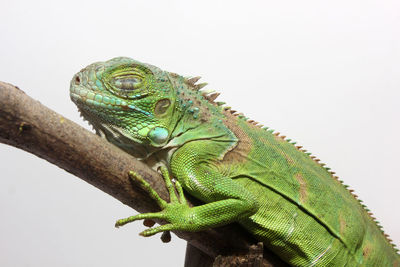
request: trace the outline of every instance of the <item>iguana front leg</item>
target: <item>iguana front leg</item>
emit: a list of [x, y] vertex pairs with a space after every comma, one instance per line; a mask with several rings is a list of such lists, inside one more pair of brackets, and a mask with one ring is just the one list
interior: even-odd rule
[[[178, 192], [178, 196], [176, 195], [167, 169], [162, 167], [162, 174], [165, 180], [171, 199], [170, 203], [165, 202], [144, 179], [134, 172], [130, 173], [131, 178], [140, 184], [158, 204], [162, 210], [160, 212], [139, 214], [125, 219], [118, 220], [116, 226], [118, 227], [130, 222], [143, 219], [162, 219], [168, 222], [167, 224], [146, 230], [139, 234], [146, 236], [150, 236], [163, 231], [177, 230], [190, 231], [199, 231], [208, 228], [227, 224], [250, 216], [256, 212], [258, 208], [258, 204], [252, 194], [229, 178], [224, 176], [204, 160], [204, 155], [193, 147], [197, 142], [191, 142], [178, 150], [174, 155], [171, 165], [173, 171], [178, 180], [175, 184]], [[192, 195], [207, 203], [203, 205], [192, 207], [189, 206], [184, 196], [181, 184]]]
[[[137, 173], [133, 171], [129, 171], [129, 176], [134, 182], [139, 184], [143, 190], [147, 192], [151, 198], [157, 202], [162, 211], [154, 213], [148, 213], [140, 214], [123, 219], [118, 220], [115, 225], [115, 227], [119, 227], [131, 222], [138, 220], [145, 219], [162, 219], [168, 221], [168, 217], [172, 219], [178, 216], [176, 213], [182, 210], [186, 210], [190, 208], [184, 196], [182, 188], [178, 181], [174, 184], [178, 192], [178, 196], [176, 195], [173, 184], [172, 184], [169, 173], [166, 167], [161, 167], [161, 172], [166, 184], [170, 197], [170, 203], [168, 203], [160, 197], [157, 193], [144, 178]], [[155, 234], [159, 232], [171, 230], [176, 228], [171, 228], [173, 224], [167, 224], [165, 225], [148, 229], [139, 234], [145, 236], [150, 236]]]

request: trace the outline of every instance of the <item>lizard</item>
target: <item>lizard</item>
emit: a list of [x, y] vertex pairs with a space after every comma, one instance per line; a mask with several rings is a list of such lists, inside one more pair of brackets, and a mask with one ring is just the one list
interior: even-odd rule
[[[202, 89], [207, 83], [198, 83], [199, 77], [186, 77], [125, 57], [118, 57], [107, 61], [92, 63], [73, 76], [70, 87], [70, 96], [83, 117], [91, 124], [97, 133], [154, 169], [160, 169], [170, 194], [170, 203], [164, 201], [139, 174], [132, 171], [128, 174], [160, 205], [161, 211], [136, 215], [116, 221], [116, 227], [138, 220], [164, 219], [168, 224], [146, 229], [140, 235], [148, 236], [173, 230], [188, 231], [198, 231], [237, 222], [248, 232], [287, 263], [294, 266], [400, 266], [399, 251], [388, 237], [367, 208], [337, 176], [317, 158], [281, 134], [259, 124], [217, 101], [218, 93], [211, 93]], [[192, 207], [188, 205], [184, 194], [189, 194], [204, 204]], [[171, 176], [176, 180], [174, 186]]]

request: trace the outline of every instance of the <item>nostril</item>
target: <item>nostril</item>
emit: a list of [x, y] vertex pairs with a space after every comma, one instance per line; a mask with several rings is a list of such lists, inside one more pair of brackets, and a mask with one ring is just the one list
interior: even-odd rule
[[76, 76], [75, 79], [75, 84], [78, 85], [80, 84], [80, 80], [79, 76]]

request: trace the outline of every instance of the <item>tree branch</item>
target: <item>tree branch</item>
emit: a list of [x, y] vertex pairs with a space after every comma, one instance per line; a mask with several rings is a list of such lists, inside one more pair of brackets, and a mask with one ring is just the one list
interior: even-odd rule
[[[159, 210], [155, 202], [150, 199], [141, 189], [132, 183], [127, 174], [129, 170], [134, 170], [144, 177], [160, 195], [163, 199], [168, 200], [169, 197], [162, 178], [159, 174], [115, 146], [44, 106], [28, 96], [20, 89], [12, 85], [0, 81], [0, 142], [22, 149], [46, 160], [71, 173], [112, 196], [127, 205], [140, 212], [150, 212]], [[214, 258], [220, 255], [246, 254], [251, 250], [250, 245], [256, 242], [237, 225], [231, 225], [196, 233], [174, 232], [181, 238], [187, 240], [190, 244], [209, 256]], [[274, 256], [264, 252], [264, 263], [270, 266], [281, 266], [282, 262]]]

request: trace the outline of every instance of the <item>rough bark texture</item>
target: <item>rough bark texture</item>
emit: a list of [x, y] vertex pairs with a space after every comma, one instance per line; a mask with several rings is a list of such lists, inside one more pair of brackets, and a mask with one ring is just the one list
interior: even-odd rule
[[[134, 170], [143, 176], [166, 201], [169, 197], [161, 176], [136, 159], [92, 133], [44, 106], [28, 96], [20, 89], [12, 85], [0, 81], [0, 142], [22, 149], [46, 160], [73, 174], [112, 196], [127, 205], [140, 212], [158, 211], [158, 206], [139, 187], [132, 183], [127, 174], [129, 170]], [[209, 264], [204, 266], [220, 266], [286, 266], [271, 254], [264, 253], [264, 257], [253, 257], [254, 251], [250, 245], [256, 242], [235, 224], [227, 226], [196, 233], [180, 232], [175, 232], [179, 237], [188, 241], [190, 245], [187, 256], [193, 259], [203, 259]], [[240, 260], [245, 254], [254, 262], [255, 258], [258, 265], [250, 265]], [[185, 266], [196, 266], [194, 264]]]

